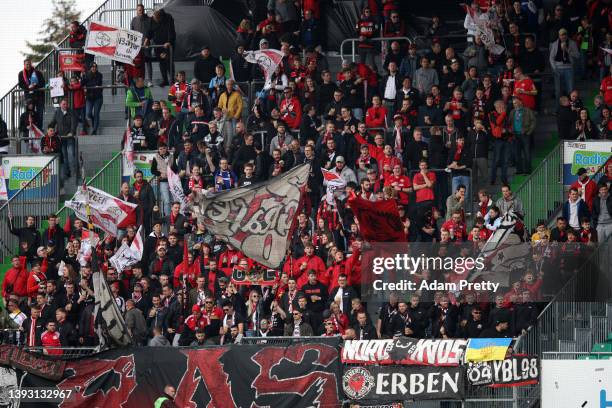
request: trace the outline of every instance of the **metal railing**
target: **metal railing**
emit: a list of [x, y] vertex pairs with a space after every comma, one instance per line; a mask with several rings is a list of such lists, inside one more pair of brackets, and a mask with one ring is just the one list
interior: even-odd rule
[[60, 155], [50, 156], [49, 162], [44, 166], [11, 197], [0, 208], [0, 218], [2, 225], [0, 229], [0, 255], [4, 258], [11, 256], [18, 249], [19, 243], [18, 237], [12, 234], [11, 229], [24, 227], [27, 216], [31, 215], [35, 217], [35, 225], [40, 225], [40, 221], [58, 208], [60, 183]]
[[[118, 21], [118, 24], [114, 24], [124, 28], [124, 24], [131, 21], [133, 17], [136, 17], [136, 7], [133, 8], [124, 8], [110, 9], [106, 9], [100, 12], [99, 17], [101, 21], [111, 24], [113, 20], [114, 22]], [[150, 16], [155, 9], [153, 8], [145, 7], [145, 12]], [[104, 17], [108, 15], [110, 16], [109, 21], [106, 21]], [[118, 15], [115, 18], [114, 14]]]
[[[91, 21], [99, 21], [104, 10], [121, 9], [132, 7], [135, 9], [138, 3], [142, 3], [147, 8], [155, 8], [158, 4], [153, 0], [107, 0], [88, 17], [83, 22], [84, 26]], [[19, 86], [15, 84], [0, 100], [0, 115], [6, 122], [10, 133], [14, 129], [18, 128], [18, 123], [19, 117], [13, 115], [15, 103], [12, 99], [16, 96], [14, 92], [20, 90]], [[36, 64], [36, 68], [41, 71], [46, 79], [55, 75], [59, 69], [59, 53], [56, 49], [52, 49], [41, 61]], [[127, 12], [112, 14], [107, 23], [118, 26], [129, 23], [128, 16], [131, 22], [131, 14]], [[68, 36], [55, 46], [58, 48], [69, 48]], [[106, 60], [98, 57], [98, 61]]]
[[[357, 48], [355, 44], [359, 42], [359, 38], [347, 38], [342, 41], [340, 47], [340, 56], [343, 61], [345, 59], [344, 48], [346, 44], [351, 44], [351, 53], [347, 55], [351, 56], [352, 62], [356, 62]], [[370, 43], [381, 43], [389, 41], [404, 41], [410, 43], [414, 41], [408, 37], [402, 36], [398, 37], [378, 37], [372, 38], [367, 41]]]
[[[21, 113], [25, 112], [27, 99], [24, 94], [24, 90], [19, 88], [11, 90], [10, 102], [13, 103], [9, 118], [5, 118], [10, 122], [16, 124], [15, 128], [9, 126], [8, 130], [9, 138], [14, 139], [18, 139], [19, 129], [19, 120]], [[89, 89], [110, 89], [114, 91], [118, 89], [123, 89], [127, 90], [127, 86], [123, 84], [113, 84], [109, 85], [105, 85], [86, 88]], [[39, 92], [45, 92], [45, 98], [47, 101], [47, 106], [49, 105], [51, 98], [49, 97], [50, 93], [50, 88], [40, 89]], [[72, 105], [72, 93], [69, 93], [60, 98], [66, 98], [70, 101], [70, 105]], [[100, 117], [102, 117], [102, 110], [100, 113]], [[50, 107], [51, 110], [56, 108]], [[16, 153], [20, 153], [18, 149]]]
[[515, 195], [521, 199], [526, 210], [524, 221], [526, 228], [532, 228], [536, 225], [538, 221], [545, 221], [550, 217], [550, 212], [557, 208], [564, 199], [564, 191], [562, 179], [563, 171], [562, 165], [563, 155], [562, 144], [558, 143], [553, 149], [533, 171], [527, 178], [520, 187], [516, 188]]
[[607, 241], [594, 248], [593, 252], [578, 272], [568, 279], [559, 292], [541, 312], [536, 323], [520, 340], [517, 344], [517, 351], [541, 356], [546, 352], [590, 352], [593, 344], [604, 341], [612, 328], [612, 306], [607, 302], [612, 292], [612, 270], [610, 261], [612, 257], [612, 241]]
[[[122, 178], [123, 162], [123, 156], [122, 152], [118, 152], [113, 156], [111, 160], [94, 175], [85, 182], [86, 186], [91, 186], [102, 190], [114, 196], [119, 196]], [[59, 225], [64, 225], [67, 217], [72, 215], [73, 211], [64, 206], [56, 212], [59, 219]], [[57, 210], [58, 206], [56, 206], [52, 212]]]

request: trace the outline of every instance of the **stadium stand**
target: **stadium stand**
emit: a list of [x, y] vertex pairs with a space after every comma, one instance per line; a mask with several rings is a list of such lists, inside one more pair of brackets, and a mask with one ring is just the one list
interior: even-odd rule
[[[6, 350], [18, 349], [64, 362], [109, 348], [115, 359], [126, 358], [120, 346], [131, 344], [141, 365], [155, 360], [147, 346], [175, 348], [223, 346], [241, 356], [235, 361], [258, 360], [245, 354], [256, 347], [338, 347], [342, 341], [454, 342], [470, 349], [466, 339], [508, 339], [503, 356], [514, 363], [530, 358], [606, 360], [612, 355], [611, 253], [612, 209], [611, 183], [612, 26], [610, 1], [476, 1], [464, 6], [450, 0], [433, 2], [367, 1], [314, 1], [148, 2], [128, 10], [109, 0], [84, 22], [75, 22], [67, 39], [35, 67], [26, 60], [17, 85], [0, 102], [8, 142], [3, 171], [7, 190], [0, 216], [6, 224], [0, 232], [2, 288], [1, 333]], [[440, 391], [415, 406], [538, 406], [542, 394], [537, 382], [516, 382], [521, 388], [483, 387], [470, 379], [453, 395]], [[408, 275], [418, 287], [373, 293], [375, 256], [400, 249], [416, 257], [484, 260], [482, 268], [419, 267]], [[132, 65], [85, 53], [83, 72], [59, 70], [62, 57], [83, 53], [89, 35], [104, 23], [140, 32], [145, 40]], [[188, 406], [183, 383], [156, 384], [157, 406]], [[346, 406], [370, 392], [359, 378], [345, 374], [359, 365], [344, 359], [344, 398]], [[310, 165], [301, 190], [290, 204], [291, 186], [298, 182], [302, 164]], [[497, 290], [457, 289], [459, 282], [500, 284]], [[61, 77], [63, 96], [53, 98], [49, 81]], [[282, 244], [257, 233], [273, 224]], [[32, 167], [20, 181], [11, 179], [18, 166]], [[283, 260], [273, 267], [266, 262], [277, 251]], [[170, 350], [154, 358], [178, 359]], [[384, 279], [400, 282], [399, 275], [383, 273]], [[200, 21], [211, 23], [202, 32], [196, 31]], [[265, 201], [279, 190], [275, 205]]]

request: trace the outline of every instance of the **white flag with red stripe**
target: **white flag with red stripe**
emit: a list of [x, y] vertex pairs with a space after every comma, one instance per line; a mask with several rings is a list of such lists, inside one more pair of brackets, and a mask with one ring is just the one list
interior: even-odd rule
[[326, 200], [330, 205], [334, 205], [334, 192], [338, 190], [342, 189], [346, 187], [346, 182], [341, 176], [334, 172], [321, 168], [322, 173], [324, 180], [324, 184], [327, 188], [326, 195]]
[[246, 61], [254, 64], [258, 64], [264, 73], [265, 81], [264, 89], [269, 89], [272, 85], [271, 80], [272, 76], [281, 62], [284, 55], [281, 51], [273, 49], [266, 49], [268, 50], [247, 51], [244, 55]]
[[109, 260], [112, 265], [120, 272], [125, 270], [134, 265], [142, 259], [144, 246], [143, 239], [143, 227], [140, 226], [132, 243], [129, 247], [125, 242], [119, 249]]
[[133, 61], [140, 51], [143, 40], [143, 35], [138, 32], [110, 25], [100, 22], [90, 21], [85, 47], [85, 52], [90, 54], [108, 58], [117, 61], [128, 64], [133, 64]]
[[[86, 222], [90, 221], [97, 227], [101, 229], [106, 233], [113, 236], [117, 236], [118, 229], [127, 227], [136, 224], [136, 213], [137, 205], [112, 196], [103, 191], [87, 185], [86, 189], [78, 189], [72, 200], [66, 201], [65, 206], [72, 209], [77, 217]], [[91, 220], [88, 219], [86, 208], [89, 205], [91, 212]]]
[[28, 146], [31, 153], [39, 153], [41, 150], [41, 146], [40, 141], [44, 135], [42, 131], [32, 122], [31, 122], [29, 126], [29, 135]]

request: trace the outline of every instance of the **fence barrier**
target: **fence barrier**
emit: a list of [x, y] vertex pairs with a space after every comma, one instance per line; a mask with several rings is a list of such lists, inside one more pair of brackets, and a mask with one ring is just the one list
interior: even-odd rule
[[[340, 47], [340, 56], [343, 61], [345, 59], [344, 48], [346, 44], [351, 44], [351, 52], [349, 55], [352, 60], [352, 62], [356, 62], [357, 49], [356, 44], [359, 40], [359, 38], [347, 38], [342, 41]], [[408, 37], [402, 36], [397, 37], [376, 37], [368, 40], [372, 43], [379, 43], [395, 41], [401, 41], [411, 43], [414, 41]]]
[[[123, 162], [122, 164], [123, 155], [121, 152], [117, 152], [105, 166], [104, 166], [93, 176], [86, 180], [85, 184], [102, 190], [114, 196], [119, 196], [122, 178]], [[67, 217], [72, 214], [72, 210], [64, 206], [57, 211], [58, 205], [54, 210], [58, 216], [59, 220], [59, 225], [64, 225]]]
[[[86, 27], [88, 22], [102, 20], [101, 15], [104, 10], [121, 9], [127, 9], [131, 7], [135, 10], [137, 4], [141, 3], [148, 9], [154, 8], [159, 5], [153, 0], [107, 0], [87, 18], [82, 22]], [[13, 115], [15, 103], [15, 91], [21, 90], [17, 84], [0, 99], [0, 115], [7, 123], [9, 133], [18, 127], [18, 118]], [[36, 68], [41, 71], [46, 79], [55, 76], [59, 69], [59, 51], [53, 49], [40, 61], [36, 64]], [[118, 26], [129, 26], [133, 13], [128, 11], [112, 14], [107, 23]], [[66, 37], [55, 46], [60, 49], [69, 48], [68, 35]], [[97, 57], [96, 61], [109, 61], [106, 59]]]
[[534, 227], [538, 221], [546, 221], [554, 210], [564, 201], [564, 189], [562, 179], [563, 174], [562, 163], [563, 157], [562, 144], [558, 143], [555, 147], [531, 173], [519, 188], [514, 192], [516, 196], [520, 198], [524, 206], [527, 210], [525, 213], [524, 224], [529, 228]]

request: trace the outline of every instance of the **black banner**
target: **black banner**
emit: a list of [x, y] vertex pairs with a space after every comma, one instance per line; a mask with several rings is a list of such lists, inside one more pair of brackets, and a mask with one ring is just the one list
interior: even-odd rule
[[16, 346], [8, 345], [0, 345], [0, 365], [11, 366], [35, 375], [51, 380], [57, 380], [61, 379], [63, 374], [66, 363], [64, 361], [54, 360], [35, 354], [28, 352], [23, 349]]
[[[271, 406], [282, 407], [339, 406], [339, 381], [340, 369], [337, 346], [320, 343], [309, 343], [286, 346], [262, 345], [234, 345], [205, 348], [134, 348], [104, 352], [91, 357], [67, 362], [62, 381], [51, 381], [32, 375], [23, 376], [23, 387], [56, 387], [72, 394], [61, 402], [61, 408], [90, 407], [152, 407], [156, 398], [161, 396], [165, 385], [171, 384], [177, 389], [175, 405], [186, 408]], [[30, 403], [22, 402], [22, 407], [34, 407], [57, 406], [56, 404]]]
[[467, 370], [467, 378], [470, 385], [486, 385], [494, 387], [510, 387], [537, 384], [539, 381], [539, 359], [535, 356], [524, 356], [516, 355], [510, 358], [500, 361], [489, 361], [485, 362], [469, 363]]
[[347, 366], [344, 370], [342, 382], [343, 390], [348, 399], [355, 400], [375, 400], [379, 402], [394, 402], [400, 400], [457, 400], [462, 399], [464, 391], [464, 375], [462, 367], [400, 366]]
[[447, 340], [435, 339], [418, 339], [402, 337], [396, 339], [378, 340], [361, 340], [345, 341], [342, 351], [342, 363], [374, 364], [395, 364], [418, 365], [451, 366], [457, 366], [461, 363], [467, 344], [467, 340], [461, 339], [451, 339]]

